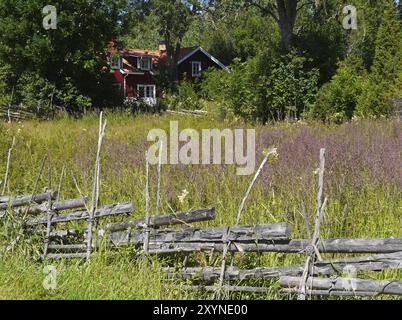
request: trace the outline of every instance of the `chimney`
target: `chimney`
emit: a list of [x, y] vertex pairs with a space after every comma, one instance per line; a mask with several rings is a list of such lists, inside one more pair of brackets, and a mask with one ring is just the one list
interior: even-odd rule
[[164, 41], [160, 41], [159, 46], [159, 51], [164, 52], [166, 51], [166, 42]]
[[109, 52], [113, 53], [117, 51], [118, 49], [119, 42], [117, 38], [113, 37], [108, 46], [108, 48]]

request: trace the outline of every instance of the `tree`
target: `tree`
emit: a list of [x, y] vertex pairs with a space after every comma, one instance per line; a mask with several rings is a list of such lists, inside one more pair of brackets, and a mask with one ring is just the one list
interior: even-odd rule
[[[57, 12], [57, 29], [44, 30], [43, 23], [44, 15], [41, 10], [49, 3], [45, 0], [0, 0], [0, 64], [11, 66], [13, 82], [7, 84], [11, 88], [17, 85], [19, 81], [22, 86], [26, 81], [31, 82], [29, 90], [41, 90], [39, 86], [31, 86], [39, 78], [55, 87], [55, 104], [59, 104], [71, 111], [78, 111], [87, 105], [88, 99], [98, 107], [110, 103], [110, 90], [108, 78], [109, 73], [103, 71], [105, 66], [105, 49], [110, 40], [119, 32], [124, 20], [124, 0], [59, 0], [55, 5]], [[68, 92], [74, 92], [85, 99], [76, 98], [71, 105], [61, 99], [63, 91]]]
[[363, 93], [359, 99], [357, 109], [357, 114], [361, 116], [372, 116], [389, 115], [391, 111], [391, 99], [398, 95], [402, 95], [402, 29], [401, 22], [398, 17], [397, 9], [394, 2], [389, 0], [383, 14], [380, 27], [377, 34], [374, 59], [369, 78], [365, 81]]
[[167, 63], [165, 65], [167, 69], [168, 78], [169, 78], [170, 89], [175, 90], [178, 81], [177, 66], [184, 37], [188, 31], [195, 17], [200, 13], [201, 5], [197, 0], [150, 0], [148, 1], [134, 1], [131, 5], [134, 10], [136, 15], [143, 16], [149, 15], [152, 13], [155, 17], [158, 33], [164, 41], [166, 46]]
[[338, 123], [353, 117], [359, 97], [361, 94], [364, 80], [367, 75], [363, 65], [363, 60], [359, 57], [352, 56], [347, 59], [339, 63], [339, 67], [336, 73], [332, 78], [330, 82], [325, 83], [320, 89], [318, 93], [316, 102], [313, 107], [309, 112], [310, 116], [326, 121]]
[[277, 23], [281, 32], [281, 40], [283, 49], [288, 52], [291, 50], [294, 38], [294, 30], [298, 13], [302, 9], [307, 6], [313, 11], [318, 11], [326, 8], [325, 4], [325, 0], [254, 0], [245, 0], [244, 2], [246, 6], [251, 6], [257, 8], [263, 16], [271, 16]]

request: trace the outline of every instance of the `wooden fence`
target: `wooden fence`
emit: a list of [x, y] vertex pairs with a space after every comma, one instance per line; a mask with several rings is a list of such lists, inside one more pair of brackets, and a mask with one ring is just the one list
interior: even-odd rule
[[0, 106], [0, 120], [3, 120], [9, 122], [16, 122], [24, 120], [26, 120], [34, 118], [34, 114], [28, 110], [16, 105], [12, 105], [8, 106]]
[[[0, 218], [10, 211], [13, 216], [23, 216], [24, 232], [29, 232], [35, 228], [45, 227], [43, 258], [90, 258], [92, 252], [102, 243], [111, 249], [131, 245], [146, 254], [182, 254], [187, 257], [193, 252], [205, 252], [220, 253], [222, 257], [220, 266], [198, 267], [168, 267], [163, 270], [173, 280], [184, 280], [193, 284], [180, 287], [187, 290], [200, 290], [214, 292], [215, 299], [221, 299], [229, 292], [250, 292], [257, 293], [276, 292], [284, 294], [295, 294], [302, 300], [314, 295], [353, 296], [402, 295], [402, 280], [390, 280], [376, 281], [357, 278], [358, 272], [402, 269], [402, 238], [321, 239], [320, 226], [328, 200], [324, 195], [325, 149], [320, 150], [320, 164], [316, 215], [314, 228], [311, 233], [305, 208], [304, 212], [308, 239], [293, 239], [291, 226], [286, 222], [268, 224], [246, 225], [239, 224], [241, 214], [248, 196], [253, 186], [270, 155], [267, 154], [256, 173], [241, 203], [235, 226], [193, 227], [193, 223], [211, 221], [216, 218], [216, 209], [212, 207], [185, 212], [178, 212], [159, 215], [161, 161], [158, 168], [158, 184], [156, 214], [152, 217], [149, 212], [149, 167], [147, 162], [146, 203], [145, 218], [133, 219], [101, 225], [98, 220], [107, 217], [112, 218], [133, 213], [134, 205], [129, 202], [97, 206], [100, 202], [99, 178], [100, 172], [100, 152], [106, 124], [101, 116], [98, 146], [94, 174], [94, 183], [91, 201], [82, 196], [75, 199], [60, 201], [58, 192], [47, 191], [43, 193], [13, 197], [0, 195]], [[305, 255], [305, 263], [300, 265], [280, 266], [266, 266], [250, 269], [235, 268], [233, 256], [237, 253], [245, 254], [250, 252], [264, 253], [270, 252]], [[233, 281], [237, 282], [251, 279], [277, 279], [280, 287], [256, 287], [233, 285]], [[331, 260], [323, 260], [320, 253], [361, 254], [367, 255]], [[78, 221], [87, 221], [86, 227], [79, 229], [59, 229], [57, 224], [66, 224]], [[352, 271], [354, 275], [345, 278], [343, 273]], [[233, 253], [229, 264], [227, 254]], [[80, 242], [75, 241], [80, 237]]]

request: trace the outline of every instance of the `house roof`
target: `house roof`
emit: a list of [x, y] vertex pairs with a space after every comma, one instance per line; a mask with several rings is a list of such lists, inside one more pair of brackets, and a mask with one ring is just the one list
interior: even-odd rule
[[227, 70], [227, 67], [220, 62], [219, 60], [214, 57], [200, 46], [192, 48], [188, 53], [183, 55], [181, 54], [182, 57], [179, 59], [178, 64], [179, 65], [185, 61], [193, 55], [198, 52], [202, 52], [204, 54], [219, 66], [223, 69]]
[[[160, 59], [166, 59], [166, 51], [154, 50], [136, 49], [126, 48], [119, 51], [123, 56], [144, 57], [148, 57], [152, 58], [153, 63], [157, 64]], [[227, 70], [227, 67], [201, 47], [199, 46], [192, 47], [187, 47], [181, 48], [179, 58], [178, 65], [186, 60], [194, 54], [198, 52], [202, 52], [204, 54], [219, 66], [223, 69]], [[113, 41], [110, 45], [108, 50], [111, 54], [117, 51], [117, 42]], [[137, 68], [131, 65], [126, 61], [126, 63], [132, 70]]]
[[144, 56], [157, 57], [159, 58], [161, 56], [162, 52], [158, 50], [150, 50], [132, 49], [125, 49], [121, 50], [122, 55], [123, 54], [128, 54], [138, 56]]

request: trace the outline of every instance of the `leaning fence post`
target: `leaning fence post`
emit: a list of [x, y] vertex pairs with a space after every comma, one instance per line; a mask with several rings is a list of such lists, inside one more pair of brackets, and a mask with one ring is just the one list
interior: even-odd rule
[[321, 259], [317, 244], [319, 240], [320, 234], [320, 225], [327, 202], [328, 198], [325, 198], [324, 202], [322, 201], [324, 185], [325, 158], [325, 150], [323, 147], [320, 151], [319, 183], [319, 189], [317, 195], [317, 212], [315, 220], [315, 227], [310, 246], [306, 247], [306, 252], [307, 256], [303, 272], [300, 283], [300, 287], [299, 291], [298, 300], [306, 300], [306, 290], [307, 280], [311, 273], [311, 269], [314, 265], [316, 258]]
[[[236, 227], [240, 222], [241, 214], [244, 208], [245, 203], [257, 179], [266, 163], [269, 159], [271, 155], [276, 154], [276, 148], [272, 147], [268, 151], [265, 157], [261, 163], [250, 184], [247, 190], [245, 195], [242, 200], [239, 208], [236, 220]], [[223, 252], [221, 269], [219, 281], [219, 287], [215, 294], [215, 298], [220, 299], [224, 281], [226, 266], [226, 261], [228, 249], [231, 245], [231, 241], [227, 241], [224, 245]], [[234, 256], [232, 253], [230, 265], [233, 266], [234, 262]], [[229, 236], [230, 228], [228, 228], [226, 236]]]
[[150, 223], [149, 206], [149, 167], [148, 156], [146, 152], [145, 156], [146, 162], [146, 188], [145, 192], [146, 202], [146, 212], [145, 221], [144, 248], [144, 252], [147, 254], [149, 250], [149, 238], [150, 232], [149, 227]]
[[156, 215], [157, 217], [159, 213], [160, 197], [161, 179], [161, 172], [162, 160], [163, 146], [163, 142], [161, 139], [159, 153], [158, 173], [158, 182], [157, 189], [156, 208]]
[[106, 126], [107, 122], [106, 119], [103, 123], [103, 112], [100, 113], [99, 133], [98, 142], [98, 146], [95, 164], [94, 177], [92, 195], [91, 205], [91, 209], [89, 213], [88, 231], [87, 242], [87, 252], [86, 259], [89, 260], [91, 255], [92, 247], [92, 237], [93, 233], [94, 217], [95, 211], [98, 206], [100, 191], [99, 193], [100, 185], [100, 163], [101, 149]]
[[[243, 212], [244, 206], [249, 195], [258, 177], [262, 171], [266, 163], [272, 155], [276, 154], [276, 149], [275, 147], [271, 147], [267, 152], [265, 156], [253, 178], [242, 200], [238, 210], [236, 221], [236, 226], [239, 225], [242, 212]], [[230, 265], [233, 266], [234, 262], [234, 255], [233, 253], [231, 257], [231, 261]]]
[[6, 168], [5, 178], [4, 179], [2, 193], [0, 193], [4, 195], [5, 193], [8, 181], [9, 171], [11, 159], [11, 154], [13, 149], [15, 145], [15, 137], [13, 137], [11, 146], [8, 151], [7, 161]]

